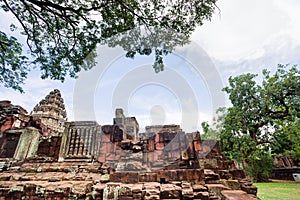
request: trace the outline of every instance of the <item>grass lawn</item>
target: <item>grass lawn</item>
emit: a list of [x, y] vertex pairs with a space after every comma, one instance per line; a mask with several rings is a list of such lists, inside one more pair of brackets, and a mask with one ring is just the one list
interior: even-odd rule
[[257, 196], [262, 200], [300, 200], [300, 183], [292, 182], [272, 182], [268, 183], [255, 183], [254, 185], [258, 188], [258, 192]]

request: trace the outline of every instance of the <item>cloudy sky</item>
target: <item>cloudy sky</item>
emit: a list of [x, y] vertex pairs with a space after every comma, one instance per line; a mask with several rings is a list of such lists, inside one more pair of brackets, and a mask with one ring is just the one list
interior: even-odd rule
[[[151, 67], [153, 60], [152, 56], [147, 57], [137, 56], [134, 60], [125, 58], [123, 50], [99, 47], [98, 51], [97, 66], [90, 71], [80, 73], [78, 80], [68, 79], [64, 83], [48, 80], [40, 80], [38, 71], [33, 70], [24, 85], [25, 95], [12, 90], [0, 87], [0, 99], [11, 100], [13, 104], [22, 105], [29, 113], [36, 104], [52, 90], [56, 88], [60, 90], [65, 101], [69, 120], [97, 120], [99, 124], [111, 124], [115, 108], [122, 107], [127, 116], [135, 116], [139, 122], [141, 129], [146, 125], [157, 124], [180, 124], [187, 131], [199, 130], [201, 121], [211, 121], [215, 109], [221, 106], [230, 106], [227, 97], [220, 89], [226, 85], [229, 76], [235, 76], [242, 73], [259, 73], [264, 67], [273, 71], [278, 63], [287, 64], [300, 64], [300, 0], [219, 0], [217, 4], [220, 10], [216, 12], [211, 21], [206, 23], [195, 31], [191, 39], [191, 44], [176, 49], [174, 53], [165, 58], [166, 69], [157, 75]], [[0, 26], [2, 30], [8, 27], [8, 17], [2, 18], [0, 20]]]

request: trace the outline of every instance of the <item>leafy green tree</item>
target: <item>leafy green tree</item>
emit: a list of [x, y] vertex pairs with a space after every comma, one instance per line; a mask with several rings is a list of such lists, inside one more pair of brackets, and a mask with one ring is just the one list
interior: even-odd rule
[[[1, 54], [2, 63], [0, 74], [12, 72], [20, 78], [13, 80], [4, 77], [0, 78], [0, 83], [7, 87], [11, 87], [22, 91], [20, 86], [30, 68], [29, 64], [41, 69], [41, 78], [49, 78], [63, 81], [67, 75], [74, 78], [81, 69], [89, 69], [96, 64], [92, 60], [96, 55], [94, 50], [98, 44], [107, 44], [112, 47], [121, 45], [127, 53], [127, 57], [133, 58], [135, 54], [148, 55], [155, 53], [154, 67], [156, 72], [163, 70], [162, 56], [171, 52], [176, 45], [184, 44], [198, 25], [202, 25], [205, 20], [209, 20], [216, 7], [216, 0], [192, 0], [188, 1], [174, 0], [150, 0], [146, 1], [132, 0], [11, 0], [0, 0], [0, 6], [4, 11], [12, 13], [17, 20], [18, 24], [11, 24], [11, 30], [18, 31], [25, 36], [27, 45], [30, 50], [30, 55], [33, 59], [29, 61], [22, 53], [21, 44], [16, 40], [12, 43], [5, 42], [10, 38], [10, 33], [1, 32], [1, 36], [7, 40], [0, 40], [1, 51], [6, 51], [11, 45], [18, 47], [9, 57], [6, 53]], [[84, 60], [89, 56], [89, 61]], [[15, 64], [19, 65], [15, 68]]]
[[271, 147], [273, 153], [277, 155], [286, 155], [286, 154], [290, 155], [296, 160], [300, 161], [300, 133], [299, 135], [300, 127], [300, 121], [299, 117], [297, 117], [291, 121], [287, 121], [280, 123], [276, 131], [273, 135], [273, 141]]
[[[295, 156], [299, 156], [300, 129], [299, 125], [300, 111], [300, 69], [296, 66], [278, 65], [277, 71], [272, 76], [269, 70], [263, 70], [263, 80], [261, 84], [257, 84], [256, 78], [257, 74], [244, 74], [234, 77], [229, 77], [229, 86], [225, 87], [224, 91], [228, 93], [233, 107], [229, 108], [224, 120], [224, 125], [220, 135], [221, 145], [228, 157], [236, 159], [240, 161], [245, 161], [249, 167], [260, 167], [259, 165], [254, 166], [253, 154], [259, 160], [263, 158], [258, 155], [266, 156], [271, 154], [269, 153], [260, 154], [266, 152], [272, 151], [277, 154], [284, 153], [289, 153]], [[255, 173], [258, 175], [267, 173]], [[258, 179], [267, 177], [263, 177], [255, 177]]]
[[8, 38], [6, 34], [0, 31], [0, 62], [2, 66], [0, 69], [1, 76], [0, 77], [0, 83], [3, 83], [5, 87], [10, 87], [17, 90], [22, 91], [22, 89], [20, 86], [23, 82], [27, 74], [27, 70], [26, 63], [27, 57], [23, 56], [22, 53], [22, 46], [18, 43], [16, 38], [12, 37]]

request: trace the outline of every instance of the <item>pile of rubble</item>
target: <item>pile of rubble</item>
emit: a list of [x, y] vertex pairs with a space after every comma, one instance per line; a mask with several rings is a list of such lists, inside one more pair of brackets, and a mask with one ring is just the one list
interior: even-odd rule
[[83, 121], [67, 122], [65, 107], [59, 90], [54, 90], [35, 106], [34, 110], [29, 114], [21, 107], [12, 105], [9, 101], [0, 101], [0, 131], [0, 199], [121, 199], [125, 200], [172, 199], [205, 199], [209, 200], [216, 199], [232, 200], [237, 199], [256, 199], [257, 188], [247, 179], [244, 171], [237, 168], [223, 157], [217, 141], [211, 140], [202, 140], [199, 132], [191, 133], [186, 133], [177, 125], [165, 125], [147, 126], [145, 133], [139, 133], [139, 125], [135, 117], [125, 117], [122, 109], [116, 109], [116, 116], [113, 120], [113, 125], [101, 125], [93, 121]]
[[124, 172], [114, 172], [114, 170], [97, 162], [92, 163], [84, 162], [33, 162], [33, 160], [29, 160], [25, 162], [7, 161], [2, 160], [2, 166], [0, 176], [0, 197], [6, 197], [6, 199], [21, 199], [27, 197], [30, 199], [128, 199], [136, 200], [141, 199], [147, 200], [148, 199], [202, 199], [206, 200], [217, 199], [256, 199], [257, 188], [247, 180], [242, 170], [220, 170], [218, 174], [209, 169], [187, 169], [165, 170], [146, 172], [134, 172], [130, 171]]

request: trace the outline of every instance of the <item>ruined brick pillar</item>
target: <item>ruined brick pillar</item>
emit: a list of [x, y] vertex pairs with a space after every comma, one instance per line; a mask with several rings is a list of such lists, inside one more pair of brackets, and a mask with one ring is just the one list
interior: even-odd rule
[[199, 132], [195, 132], [197, 133], [194, 133], [194, 137], [193, 141], [194, 147], [195, 152], [197, 152], [201, 150], [201, 137]]
[[119, 127], [123, 130], [123, 139], [139, 140], [138, 132], [139, 134], [139, 125], [135, 117], [125, 117], [124, 112], [123, 114], [123, 109], [119, 108], [117, 108], [115, 113], [115, 117], [113, 120], [113, 124], [118, 126]]

